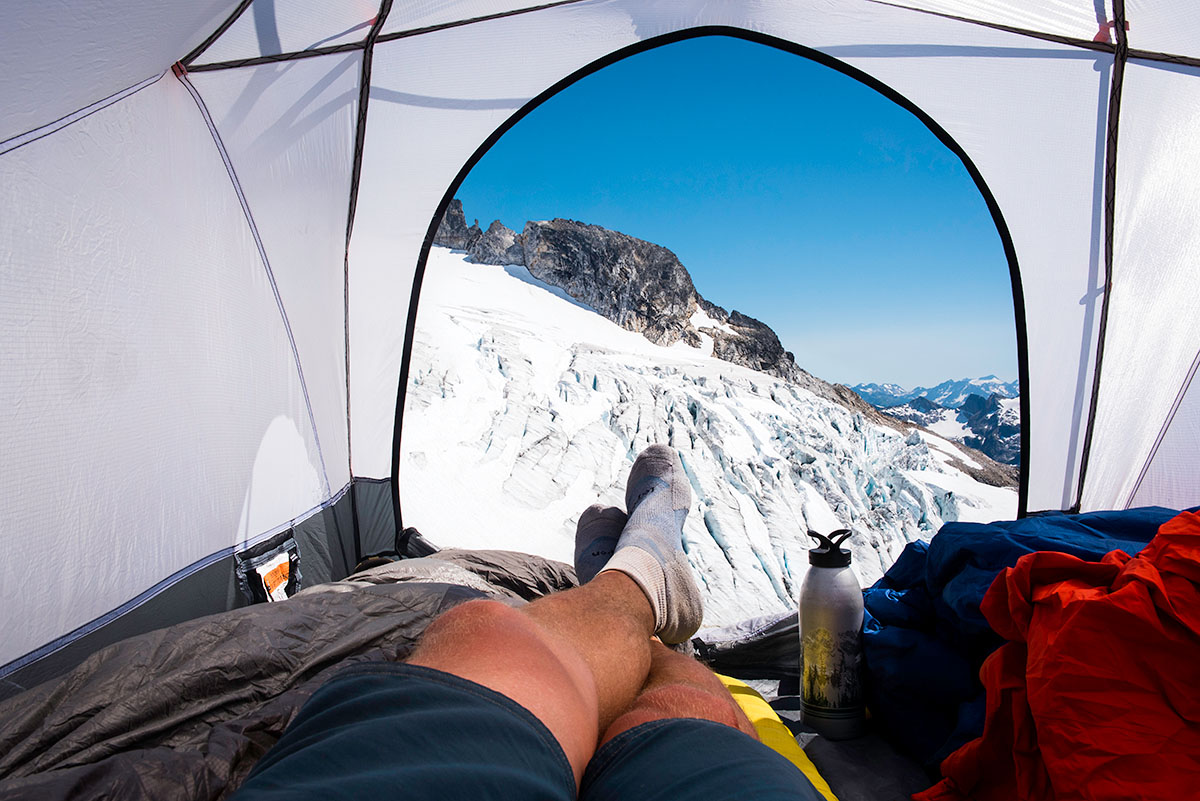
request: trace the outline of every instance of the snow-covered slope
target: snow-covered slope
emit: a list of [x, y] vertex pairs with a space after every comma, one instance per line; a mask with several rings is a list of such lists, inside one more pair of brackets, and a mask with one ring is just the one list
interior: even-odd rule
[[1005, 519], [1016, 514], [1016, 491], [978, 483], [952, 465], [972, 458], [956, 445], [926, 432], [899, 433], [777, 378], [719, 360], [681, 342], [663, 348], [604, 319], [555, 288], [533, 279], [525, 268], [470, 264], [459, 254], [436, 246], [430, 255], [421, 296], [401, 450], [400, 486], [404, 521], [440, 545], [518, 549], [570, 562], [577, 515], [592, 502], [623, 505], [623, 483], [633, 457], [649, 443], [668, 443], [680, 451], [695, 497], [684, 531], [689, 560], [706, 590], [706, 625], [717, 625], [792, 607], [807, 566], [807, 531], [852, 527], [856, 569], [865, 585], [879, 577], [911, 539], [929, 538], [944, 521]]

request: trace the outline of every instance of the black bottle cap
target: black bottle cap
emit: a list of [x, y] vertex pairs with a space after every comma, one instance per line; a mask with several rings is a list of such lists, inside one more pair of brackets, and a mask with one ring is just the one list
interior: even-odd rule
[[809, 560], [811, 565], [820, 567], [833, 568], [845, 567], [851, 565], [852, 553], [848, 550], [843, 550], [839, 547], [853, 533], [847, 529], [840, 529], [826, 535], [809, 530], [808, 535], [819, 542], [819, 547], [809, 550]]

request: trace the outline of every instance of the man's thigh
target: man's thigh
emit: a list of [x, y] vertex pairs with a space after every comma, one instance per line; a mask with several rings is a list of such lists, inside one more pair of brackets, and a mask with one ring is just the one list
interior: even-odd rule
[[616, 736], [599, 749], [587, 767], [580, 793], [581, 801], [691, 801], [742, 801], [747, 798], [756, 801], [825, 801], [799, 769], [778, 753], [736, 729], [706, 720], [676, 718], [645, 723]]
[[429, 668], [388, 663], [369, 663], [350, 668], [323, 685], [306, 704], [278, 742], [256, 766], [235, 797], [241, 799], [313, 799], [325, 801], [342, 798], [471, 799], [570, 801], [576, 794], [572, 769], [556, 740], [539, 720], [515, 702], [478, 684]]

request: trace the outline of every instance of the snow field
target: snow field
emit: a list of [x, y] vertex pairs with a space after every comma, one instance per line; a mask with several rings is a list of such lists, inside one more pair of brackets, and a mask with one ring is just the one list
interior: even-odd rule
[[706, 625], [720, 625], [793, 607], [807, 565], [808, 531], [851, 527], [856, 571], [864, 585], [877, 580], [909, 541], [929, 538], [945, 521], [1008, 519], [1016, 513], [1016, 491], [982, 485], [948, 464], [966, 456], [937, 437], [902, 435], [781, 380], [709, 357], [704, 348], [658, 347], [532, 278], [524, 268], [469, 264], [461, 254], [435, 247], [430, 255], [420, 306], [402, 435], [400, 481], [404, 519], [438, 545], [519, 550], [571, 562], [577, 516], [592, 502], [623, 506], [624, 481], [635, 454], [654, 441], [678, 448], [694, 494], [683, 543], [706, 596]]

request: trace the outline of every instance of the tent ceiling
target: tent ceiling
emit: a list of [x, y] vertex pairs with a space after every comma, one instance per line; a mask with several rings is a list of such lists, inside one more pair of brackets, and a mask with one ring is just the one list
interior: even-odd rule
[[47, 0], [43, 2], [10, 2], [3, 4], [0, 59], [0, 143], [45, 125], [167, 71], [172, 63], [204, 40], [235, 8], [238, 0], [209, 0], [186, 3], [162, 3], [155, 0], [123, 0], [116, 9], [109, 3], [83, 3], [72, 0]]
[[1094, 39], [1110, 16], [1101, 2], [1098, 8], [1091, 2], [1047, 2], [1043, 0], [880, 0], [902, 7], [975, 20], [987, 23], [1088, 41]]
[[350, 0], [334, 3], [300, 3], [283, 0], [254, 0], [221, 37], [209, 47], [195, 63], [200, 64], [241, 60], [364, 41], [379, 10], [378, 0]]

